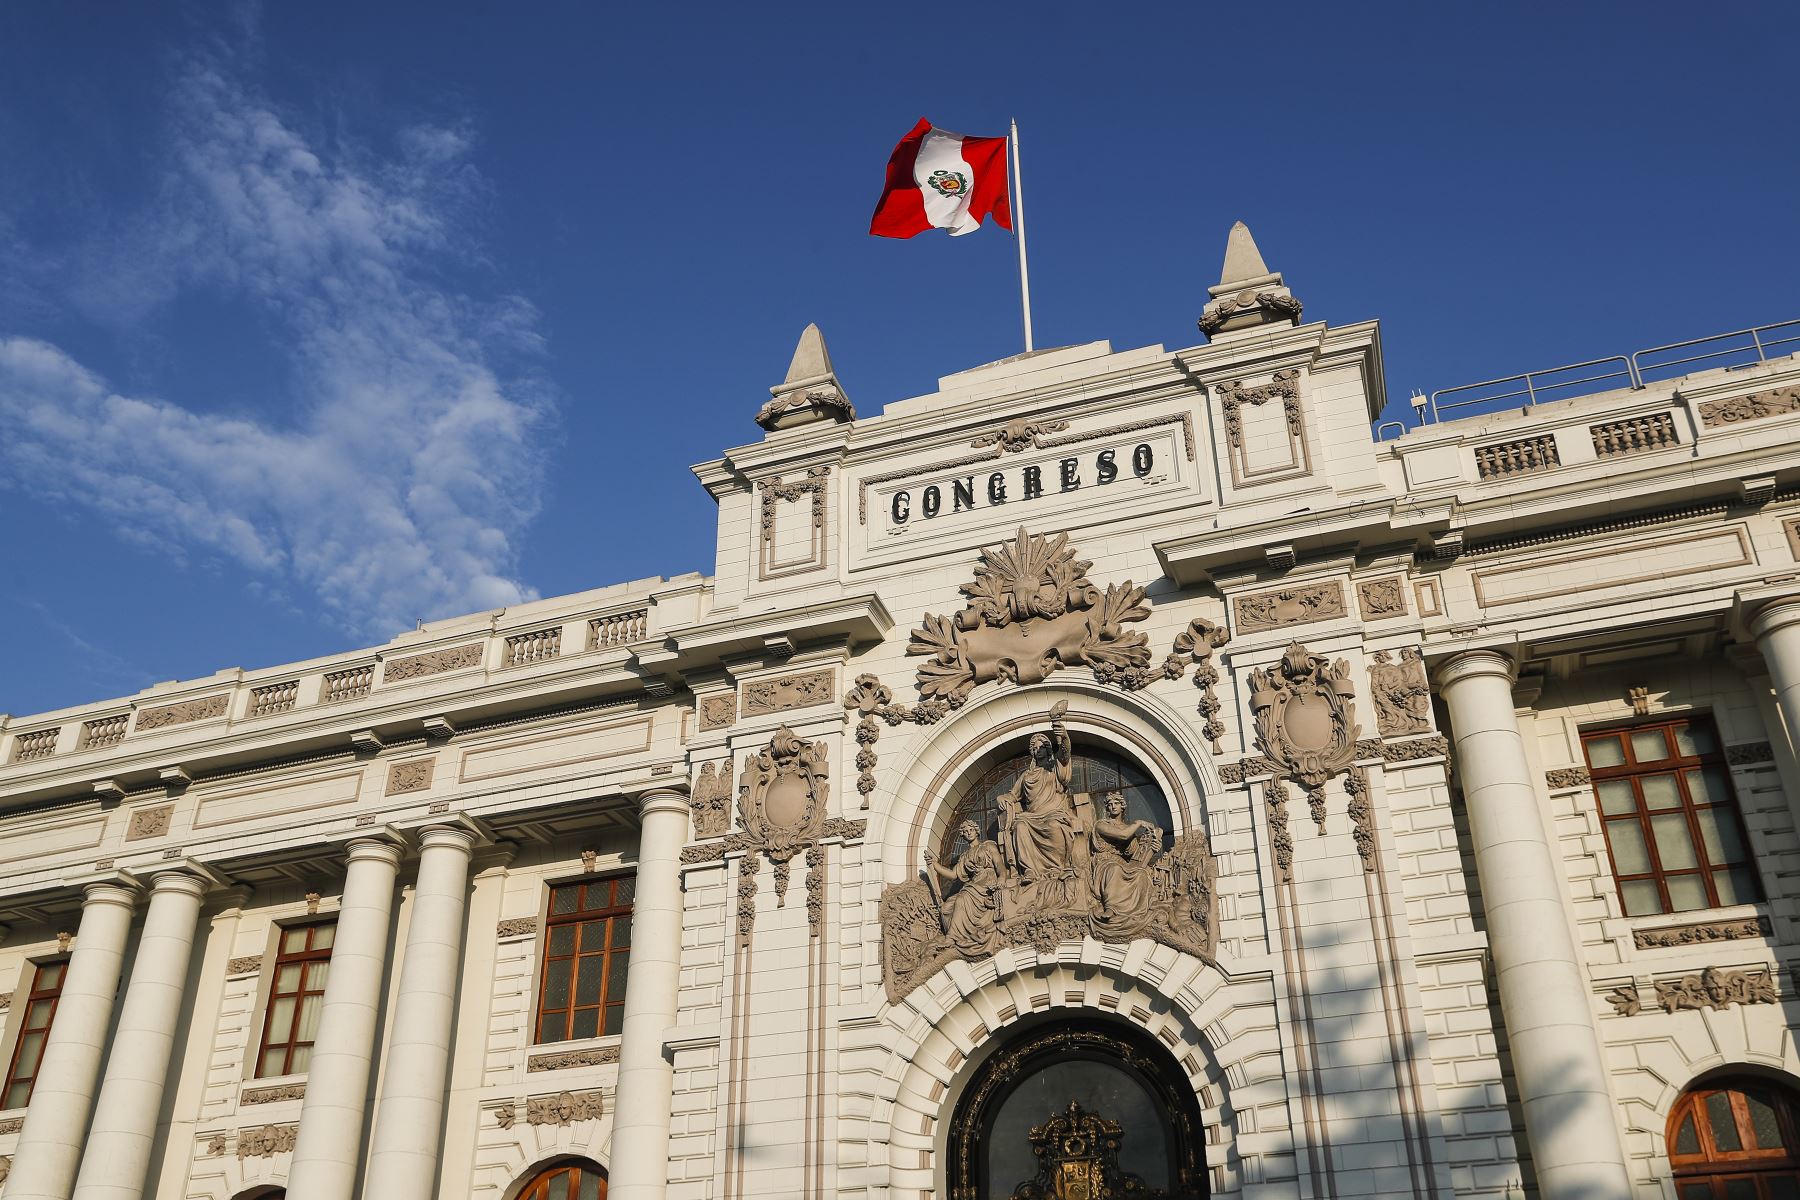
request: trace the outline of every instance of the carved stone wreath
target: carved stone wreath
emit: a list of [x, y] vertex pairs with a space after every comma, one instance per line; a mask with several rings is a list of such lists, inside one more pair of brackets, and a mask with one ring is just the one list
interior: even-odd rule
[[963, 703], [978, 684], [995, 679], [1024, 684], [1038, 683], [1063, 666], [1086, 664], [1097, 680], [1133, 690], [1162, 675], [1151, 669], [1147, 635], [1123, 630], [1124, 623], [1144, 621], [1149, 615], [1143, 589], [1129, 581], [1100, 590], [1086, 577], [1091, 563], [1077, 559], [1065, 533], [1052, 538], [1029, 534], [1021, 525], [1012, 543], [983, 549], [973, 580], [960, 588], [970, 603], [954, 616], [925, 615], [922, 626], [912, 632], [907, 653], [928, 658], [916, 675], [921, 695], [954, 707]]
[[1197, 322], [1200, 330], [1209, 337], [1219, 331], [1234, 312], [1253, 305], [1263, 313], [1273, 317], [1285, 317], [1297, 325], [1303, 310], [1303, 304], [1295, 297], [1267, 291], [1257, 292], [1248, 290], [1217, 301], [1205, 309]]

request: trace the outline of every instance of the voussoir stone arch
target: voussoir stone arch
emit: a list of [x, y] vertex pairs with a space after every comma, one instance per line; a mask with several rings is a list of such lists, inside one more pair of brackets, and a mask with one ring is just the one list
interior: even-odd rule
[[566, 1124], [529, 1122], [527, 1103], [516, 1102], [511, 1129], [500, 1127], [493, 1107], [484, 1106], [481, 1116], [480, 1152], [471, 1196], [488, 1200], [511, 1200], [542, 1170], [574, 1160], [588, 1160], [611, 1172], [609, 1155], [613, 1098], [608, 1088], [605, 1114], [598, 1120], [572, 1121]]
[[1800, 1093], [1800, 1056], [1784, 1024], [1745, 1021], [1739, 1009], [1680, 1012], [1659, 1017], [1673, 1027], [1666, 1035], [1615, 1045], [1615, 1053], [1623, 1051], [1637, 1065], [1613, 1071], [1612, 1084], [1624, 1115], [1626, 1149], [1633, 1179], [1643, 1182], [1669, 1179], [1671, 1171], [1666, 1142], [1668, 1120], [1681, 1094], [1709, 1080], [1728, 1075], [1764, 1077]]
[[1213, 1196], [1229, 1196], [1241, 1190], [1243, 1179], [1264, 1177], [1263, 1156], [1291, 1163], [1293, 1148], [1287, 1132], [1286, 1093], [1273, 978], [1266, 970], [1229, 978], [1215, 966], [1146, 939], [1118, 945], [1089, 941], [1064, 943], [1051, 955], [1016, 946], [977, 963], [953, 961], [899, 1003], [883, 1006], [878, 1016], [844, 1025], [840, 1063], [840, 1093], [844, 1098], [839, 1127], [840, 1194], [922, 1200], [942, 1194], [945, 1123], [975, 1066], [1035, 1014], [1107, 1015], [1144, 1029], [1166, 1048], [1200, 1098]]
[[947, 796], [962, 777], [996, 744], [1047, 727], [1048, 710], [1059, 700], [1069, 701], [1066, 723], [1072, 734], [1110, 746], [1141, 764], [1164, 791], [1178, 835], [1202, 827], [1206, 797], [1221, 790], [1216, 764], [1179, 715], [1163, 701], [1145, 691], [1126, 693], [1084, 679], [1058, 677], [1055, 681], [1029, 687], [998, 683], [983, 685], [969, 702], [931, 730], [906, 759], [907, 765], [875, 812], [885, 880], [891, 883], [909, 879], [917, 869], [923, 847], [936, 843], [936, 824], [948, 820]]

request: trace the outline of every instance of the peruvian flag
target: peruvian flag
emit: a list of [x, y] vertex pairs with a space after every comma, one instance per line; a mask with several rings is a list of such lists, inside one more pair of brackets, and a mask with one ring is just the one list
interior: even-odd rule
[[936, 128], [924, 118], [899, 142], [888, 162], [885, 187], [871, 222], [870, 234], [904, 239], [933, 228], [948, 229], [954, 237], [974, 231], [989, 214], [1004, 229], [1013, 229], [1008, 200], [1007, 139], [1003, 137], [970, 137]]

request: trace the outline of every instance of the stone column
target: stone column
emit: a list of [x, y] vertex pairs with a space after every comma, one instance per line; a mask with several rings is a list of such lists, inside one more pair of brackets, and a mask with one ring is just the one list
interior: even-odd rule
[[1800, 598], [1785, 598], [1765, 605], [1756, 611], [1749, 624], [1767, 666], [1778, 706], [1790, 740], [1800, 744]]
[[673, 790], [648, 792], [640, 801], [641, 827], [633, 917], [632, 952], [628, 968], [619, 1065], [614, 1106], [608, 1193], [610, 1200], [662, 1200], [666, 1195], [672, 1100], [672, 1068], [663, 1047], [677, 1015], [683, 908], [679, 857], [687, 839], [689, 812], [686, 796]]
[[1543, 1200], [1571, 1200], [1630, 1196], [1631, 1188], [1619, 1133], [1620, 1116], [1609, 1087], [1586, 975], [1570, 926], [1550, 835], [1537, 796], [1513, 705], [1514, 662], [1497, 651], [1475, 650], [1456, 655], [1438, 669], [1436, 683], [1448, 708], [1488, 927], [1489, 943], [1532, 1155]]
[[186, 870], [167, 870], [154, 875], [149, 904], [76, 1183], [74, 1200], [140, 1200], [144, 1196], [152, 1146], [160, 1116], [202, 900], [209, 882]]
[[120, 882], [88, 884], [75, 947], [18, 1143], [6, 1189], [7, 1200], [67, 1200], [75, 1183], [137, 895], [136, 889]]
[[352, 1200], [355, 1191], [387, 953], [400, 849], [389, 840], [373, 838], [350, 842], [348, 865], [316, 1038], [312, 1053], [288, 1186], [289, 1194], [324, 1200]]
[[474, 834], [457, 826], [433, 826], [422, 831], [422, 851], [372, 1138], [368, 1175], [362, 1195], [390, 1200], [431, 1200], [435, 1195], [440, 1153], [440, 1138], [457, 988], [461, 971], [466, 899]]

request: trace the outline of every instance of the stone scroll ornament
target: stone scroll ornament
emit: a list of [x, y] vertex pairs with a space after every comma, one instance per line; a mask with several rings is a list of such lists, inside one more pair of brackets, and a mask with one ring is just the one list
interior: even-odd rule
[[740, 941], [749, 939], [754, 920], [758, 853], [766, 855], [774, 865], [774, 881], [778, 905], [784, 907], [792, 858], [805, 850], [809, 868], [807, 882], [809, 916], [816, 934], [823, 901], [822, 857], [816, 852], [827, 825], [829, 787], [826, 746], [801, 738], [784, 725], [773, 736], [769, 744], [744, 763], [738, 806], [745, 855], [741, 863], [738, 890], [738, 921]]
[[1000, 813], [993, 830], [965, 820], [959, 831], [963, 853], [952, 862], [927, 855], [920, 876], [886, 888], [879, 903], [883, 976], [889, 1001], [896, 1003], [952, 960], [980, 961], [1007, 946], [1028, 946], [1047, 954], [1062, 942], [1086, 939], [1123, 944], [1145, 937], [1212, 963], [1216, 938], [1214, 903], [1216, 867], [1202, 830], [1174, 836], [1150, 821], [1126, 819], [1122, 793], [1072, 793], [1072, 746], [1063, 722], [1066, 701], [1051, 709], [1048, 731], [1030, 736], [1031, 763], [999, 802]]
[[1133, 690], [1164, 674], [1151, 666], [1147, 635], [1123, 630], [1124, 623], [1144, 621], [1149, 615], [1144, 589], [1129, 581], [1100, 590], [1086, 577], [1091, 563], [1077, 559], [1065, 533], [1052, 538], [1029, 534], [1021, 525], [1012, 543], [983, 549], [973, 580], [960, 588], [970, 603], [953, 616], [928, 615], [912, 633], [907, 653], [928, 659], [918, 668], [917, 681], [921, 696], [955, 707], [962, 704], [978, 684], [994, 679], [1023, 684], [1038, 683], [1063, 666], [1088, 665], [1097, 680]]
[[[1332, 663], [1292, 641], [1278, 664], [1250, 672], [1249, 683], [1257, 747], [1273, 766], [1277, 776], [1283, 776], [1305, 789], [1312, 817], [1323, 833], [1326, 815], [1325, 784], [1333, 776], [1350, 768], [1355, 759], [1360, 728], [1354, 723], [1353, 689], [1346, 661]], [[1265, 790], [1278, 870], [1282, 878], [1291, 878], [1292, 842], [1287, 830], [1287, 792], [1281, 778], [1271, 779]], [[1366, 869], [1373, 869], [1373, 834], [1366, 779], [1358, 778], [1352, 786], [1353, 821]]]

